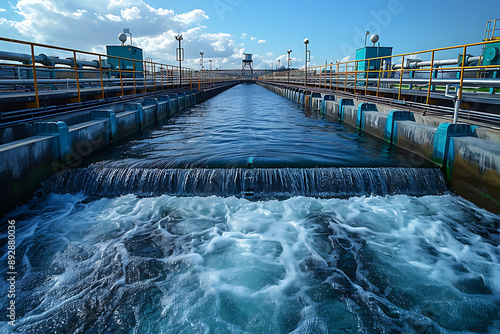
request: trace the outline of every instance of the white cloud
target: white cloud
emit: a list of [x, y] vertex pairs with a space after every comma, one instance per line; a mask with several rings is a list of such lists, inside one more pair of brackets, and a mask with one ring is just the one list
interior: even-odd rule
[[140, 10], [138, 7], [134, 6], [134, 7], [121, 10], [121, 15], [126, 21], [130, 21], [137, 20], [143, 17], [140, 16]]
[[108, 0], [108, 3], [106, 7], [107, 10], [113, 9], [117, 7], [121, 8], [125, 7], [129, 7], [135, 5], [141, 4], [143, 2], [140, 0]]
[[184, 23], [185, 24], [197, 23], [205, 19], [209, 19], [209, 18], [202, 9], [196, 9], [192, 11], [187, 13], [180, 14], [176, 16], [176, 19]]
[[228, 50], [229, 50], [234, 43], [231, 38], [233, 37], [229, 34], [225, 33], [222, 33], [214, 34], [205, 33], [200, 35], [201, 40], [212, 41], [211, 46], [213, 47], [212, 51], [221, 52], [226, 56], [228, 55], [224, 52]]
[[236, 49], [234, 53], [231, 57], [231, 58], [240, 60], [243, 59], [243, 55], [245, 52], [245, 48], [239, 48], [241, 49]]
[[257, 40], [257, 38], [255, 37], [251, 37], [251, 41]]
[[266, 42], [266, 40], [259, 40], [258, 43], [261, 44]]
[[[240, 67], [244, 44], [235, 43], [235, 37], [225, 32], [211, 33], [201, 23], [209, 19], [208, 15], [200, 8], [185, 12], [176, 12], [172, 9], [156, 8], [148, 4], [146, 0], [93, 0], [79, 1], [57, 0], [18, 0], [14, 10], [20, 15], [20, 19], [0, 18], [0, 30], [8, 32], [3, 36], [13, 38], [42, 43], [51, 40], [53, 45], [101, 53], [105, 53], [105, 45], [116, 45], [120, 43], [117, 38], [124, 28], [130, 28], [134, 44], [144, 49], [145, 57], [151, 57], [154, 61], [169, 64], [175, 63], [175, 49], [177, 45], [173, 36], [182, 33], [184, 37], [183, 46], [185, 50], [186, 65], [199, 69], [199, 52], [203, 50], [205, 59], [213, 59], [214, 64], [224, 63], [224, 67]], [[242, 39], [247, 37], [247, 34], [241, 34]], [[75, 33], [81, 37], [75, 38]], [[67, 57], [64, 53], [60, 57]]]
[[150, 6], [146, 4], [147, 8], [153, 13], [156, 13], [157, 15], [164, 16], [172, 16], [174, 15], [174, 11], [172, 10], [160, 8], [156, 9], [155, 8]]
[[247, 36], [247, 34], [246, 33], [242, 33], [241, 39], [245, 39]]
[[5, 12], [6, 10], [7, 9], [1, 8], [0, 7], [0, 12]]
[[117, 16], [112, 14], [109, 14], [105, 15], [105, 17], [112, 21], [118, 22], [122, 21], [121, 17], [119, 16]]

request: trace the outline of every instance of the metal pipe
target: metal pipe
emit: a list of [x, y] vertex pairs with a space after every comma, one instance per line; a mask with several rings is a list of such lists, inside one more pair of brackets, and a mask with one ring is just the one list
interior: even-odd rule
[[[432, 61], [423, 61], [419, 59], [412, 59], [408, 60], [411, 66], [405, 66], [404, 69], [411, 69], [424, 67], [431, 66], [431, 63], [435, 66], [440, 66], [455, 65], [459, 64], [459, 59], [436, 60], [432, 63]], [[482, 56], [470, 56], [466, 58], [466, 64], [468, 65], [474, 62], [482, 60]], [[394, 64], [392, 68], [393, 70], [397, 70], [401, 69], [402, 64]]]
[[[70, 67], [74, 66], [73, 58], [66, 58], [66, 59], [50, 56], [44, 54], [40, 54], [36, 56], [32, 57], [31, 55], [27, 54], [0, 51], [0, 60], [6, 60], [24, 62], [31, 62], [33, 57], [35, 62], [48, 66], [52, 66], [56, 64], [65, 65], [70, 66]], [[100, 68], [99, 61], [95, 60], [94, 61], [76, 60], [76, 66], [81, 67], [85, 66], [88, 67]], [[111, 68], [110, 64], [106, 64], [105, 66], [102, 66], [102, 68]]]
[[[461, 100], [457, 99], [455, 101], [454, 111], [453, 124], [457, 124], [458, 120], [459, 113], [461, 104]], [[461, 89], [459, 87], [458, 89], [460, 94]]]
[[[481, 79], [469, 78], [471, 79], [464, 78], [464, 87], [500, 87], [500, 79], [490, 78]], [[403, 78], [402, 82], [403, 84], [422, 85], [428, 85], [429, 79], [423, 78], [415, 78], [411, 79]], [[460, 85], [460, 79], [442, 79], [432, 78], [432, 84], [447, 85], [445, 84]], [[395, 84], [400, 84], [400, 78], [383, 78], [379, 81], [386, 84], [390, 83]], [[378, 79], [376, 78], [369, 78], [368, 81], [370, 83], [377, 83]], [[349, 78], [351, 79], [346, 79], [347, 82], [355, 82], [354, 78]]]
[[461, 103], [461, 86], [458, 86], [456, 90], [456, 95], [454, 95], [450, 94], [450, 85], [447, 85], [446, 88], [445, 92], [445, 96], [453, 99], [454, 101], [454, 109], [453, 120], [453, 124], [457, 124]]
[[[31, 62], [32, 60], [32, 56], [27, 54], [15, 53], [10, 52], [0, 51], [0, 59], [4, 60], [8, 60], [24, 62]], [[38, 56], [34, 56], [36, 62], [40, 62], [44, 59]]]

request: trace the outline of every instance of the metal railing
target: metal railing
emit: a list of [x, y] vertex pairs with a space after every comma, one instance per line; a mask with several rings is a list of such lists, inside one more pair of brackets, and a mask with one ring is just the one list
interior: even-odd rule
[[[463, 92], [475, 93], [479, 96], [500, 99], [495, 90], [500, 86], [500, 77], [497, 77], [500, 70], [500, 65], [485, 65], [482, 56], [482, 49], [487, 48], [489, 44], [498, 43], [497, 39], [483, 42], [402, 54], [349, 61], [317, 66], [308, 67], [306, 76], [304, 69], [279, 71], [258, 78], [270, 82], [297, 84], [307, 87], [315, 87], [336, 90], [349, 91], [366, 95], [384, 96], [388, 93], [397, 94], [397, 99], [401, 100], [403, 96], [414, 93], [418, 91], [424, 95], [426, 104], [432, 104], [432, 93], [439, 92], [444, 92], [446, 84], [462, 88], [457, 90], [458, 97], [461, 101]], [[458, 51], [458, 56], [454, 59], [447, 59], [451, 53]], [[479, 56], [471, 55], [475, 51]]]
[[[155, 92], [167, 89], [177, 88], [205, 90], [215, 86], [219, 83], [235, 80], [235, 78], [218, 71], [199, 71], [189, 68], [153, 62], [149, 60], [142, 60], [106, 55], [97, 53], [11, 39], [0, 37], [0, 49], [15, 50], [24, 49], [25, 53], [0, 51], [0, 96], [5, 97], [29, 93], [34, 96], [34, 100], [31, 104], [30, 108], [40, 108], [40, 96], [42, 92], [67, 90], [77, 92], [71, 103], [82, 103], [82, 93], [94, 94], [94, 99], [104, 99], [108, 92], [113, 92], [114, 96]], [[48, 56], [47, 53], [57, 52], [59, 56]], [[38, 53], [39, 49], [46, 53]]]

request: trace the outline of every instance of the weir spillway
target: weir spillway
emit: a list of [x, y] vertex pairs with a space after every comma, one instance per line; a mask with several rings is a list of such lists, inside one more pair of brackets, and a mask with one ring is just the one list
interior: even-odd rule
[[53, 190], [64, 193], [82, 193], [86, 195], [104, 197], [134, 194], [142, 197], [147, 196], [171, 195], [178, 196], [219, 196], [228, 197], [233, 196], [254, 199], [288, 198], [298, 196], [325, 198], [348, 198], [353, 196], [406, 194], [415, 196], [444, 194], [447, 190], [443, 176], [438, 169], [428, 168], [344, 168], [238, 169], [137, 169], [93, 168], [66, 170], [58, 174]]

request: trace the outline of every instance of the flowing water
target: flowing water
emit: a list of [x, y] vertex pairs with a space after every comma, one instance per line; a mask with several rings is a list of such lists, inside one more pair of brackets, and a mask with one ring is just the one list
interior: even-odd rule
[[[75, 169], [63, 171], [47, 184], [30, 203], [18, 208], [5, 218], [16, 221], [16, 257], [18, 261], [16, 288], [17, 319], [14, 328], [1, 318], [0, 333], [500, 333], [500, 218], [447, 191], [440, 172], [410, 154], [323, 118], [259, 87], [240, 85], [153, 129], [103, 151]], [[6, 249], [7, 233], [3, 230], [0, 239], [2, 249]], [[7, 309], [7, 298], [0, 298], [1, 309]], [[7, 281], [1, 280], [1, 292], [8, 289]]]

